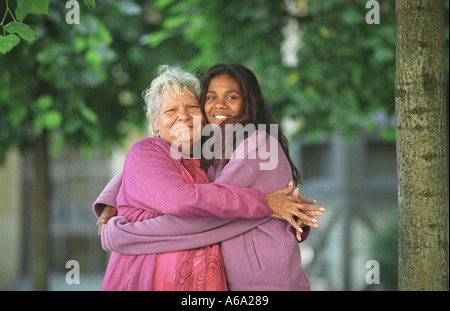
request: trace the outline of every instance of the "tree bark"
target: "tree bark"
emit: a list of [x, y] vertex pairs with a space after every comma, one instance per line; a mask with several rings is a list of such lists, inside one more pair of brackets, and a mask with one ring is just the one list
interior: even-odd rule
[[399, 290], [448, 290], [449, 274], [448, 256], [449, 238], [449, 204], [448, 141], [446, 119], [445, 44], [445, 13], [444, 0], [396, 0], [397, 41], [396, 54], [396, 82], [395, 99], [397, 134], [397, 171], [399, 218]]
[[33, 290], [42, 291], [48, 290], [48, 279], [50, 260], [50, 251], [51, 253], [50, 240], [49, 185], [50, 184], [49, 173], [48, 138], [48, 133], [45, 129], [42, 134], [36, 138], [34, 152], [35, 155], [34, 160], [35, 175], [34, 204], [33, 218], [32, 255], [31, 266]]

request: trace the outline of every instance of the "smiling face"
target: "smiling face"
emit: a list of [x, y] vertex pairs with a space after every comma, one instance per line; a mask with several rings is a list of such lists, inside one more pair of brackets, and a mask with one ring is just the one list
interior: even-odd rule
[[242, 113], [243, 109], [243, 102], [242, 91], [235, 79], [226, 74], [222, 74], [215, 77], [210, 81], [206, 95], [204, 108], [206, 117], [209, 123], [216, 124]]
[[167, 91], [160, 95], [161, 105], [159, 111], [158, 116], [153, 115], [155, 130], [159, 132], [160, 138], [172, 145], [173, 143], [178, 144], [179, 148], [183, 147], [179, 144], [187, 143], [191, 144], [201, 138], [202, 126], [194, 126], [194, 117], [199, 118], [199, 124], [202, 125], [202, 113], [197, 98], [192, 93], [187, 90], [183, 90], [182, 94], [174, 94]]

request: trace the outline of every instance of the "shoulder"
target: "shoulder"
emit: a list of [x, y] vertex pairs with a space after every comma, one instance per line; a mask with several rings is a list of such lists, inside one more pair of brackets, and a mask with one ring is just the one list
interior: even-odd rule
[[237, 147], [233, 155], [234, 159], [241, 159], [247, 162], [247, 164], [256, 167], [261, 175], [269, 172], [263, 172], [263, 171], [286, 170], [290, 167], [289, 163], [282, 147], [277, 138], [273, 136], [277, 134], [275, 133], [272, 135], [263, 130], [258, 130], [253, 133]]
[[130, 148], [129, 153], [130, 154], [139, 153], [143, 151], [150, 151], [159, 152], [163, 151], [164, 152], [168, 152], [170, 146], [162, 140], [157, 138], [146, 138], [137, 142]]
[[149, 137], [147, 138], [145, 138], [135, 143], [130, 150], [133, 149], [155, 148], [163, 148], [164, 150], [165, 144], [168, 148], [168, 144], [166, 143], [162, 140], [157, 138]]
[[125, 159], [124, 168], [124, 172], [137, 171], [145, 170], [145, 171], [166, 170], [180, 170], [181, 161], [173, 156], [171, 152], [171, 147], [167, 143], [160, 139], [156, 138], [146, 138], [135, 143], [130, 149]]
[[266, 158], [268, 152], [273, 153], [274, 152], [278, 154], [282, 149], [282, 148], [277, 138], [276, 138], [264, 130], [258, 129], [252, 133], [244, 140], [237, 146], [234, 152], [234, 156], [238, 159], [251, 159], [262, 158], [260, 157]]
[[162, 140], [158, 138], [145, 138], [135, 143], [130, 149], [127, 155], [127, 159], [130, 161], [136, 161], [140, 159], [147, 159], [151, 158], [158, 159], [158, 158], [165, 159], [172, 159], [170, 152], [170, 147], [167, 143]]

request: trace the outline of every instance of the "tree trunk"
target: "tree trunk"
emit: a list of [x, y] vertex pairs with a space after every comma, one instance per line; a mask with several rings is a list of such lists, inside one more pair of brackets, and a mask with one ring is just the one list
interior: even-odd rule
[[35, 155], [34, 159], [35, 177], [33, 224], [31, 273], [32, 271], [32, 285], [34, 290], [43, 291], [48, 290], [48, 276], [50, 260], [50, 232], [49, 209], [49, 185], [50, 181], [49, 176], [48, 136], [48, 133], [45, 129], [42, 134], [36, 138], [34, 151]]
[[448, 256], [449, 238], [449, 195], [448, 154], [446, 118], [445, 44], [445, 15], [444, 0], [396, 0], [397, 37], [396, 60], [396, 86], [395, 97], [397, 132], [397, 166], [399, 221], [399, 290], [448, 290], [449, 274]]

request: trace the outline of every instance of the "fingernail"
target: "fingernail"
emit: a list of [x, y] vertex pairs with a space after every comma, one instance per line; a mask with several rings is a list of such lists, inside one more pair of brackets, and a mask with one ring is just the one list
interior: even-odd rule
[[321, 208], [323, 207], [319, 208], [319, 210], [323, 212], [324, 210], [325, 212], [325, 208]]

